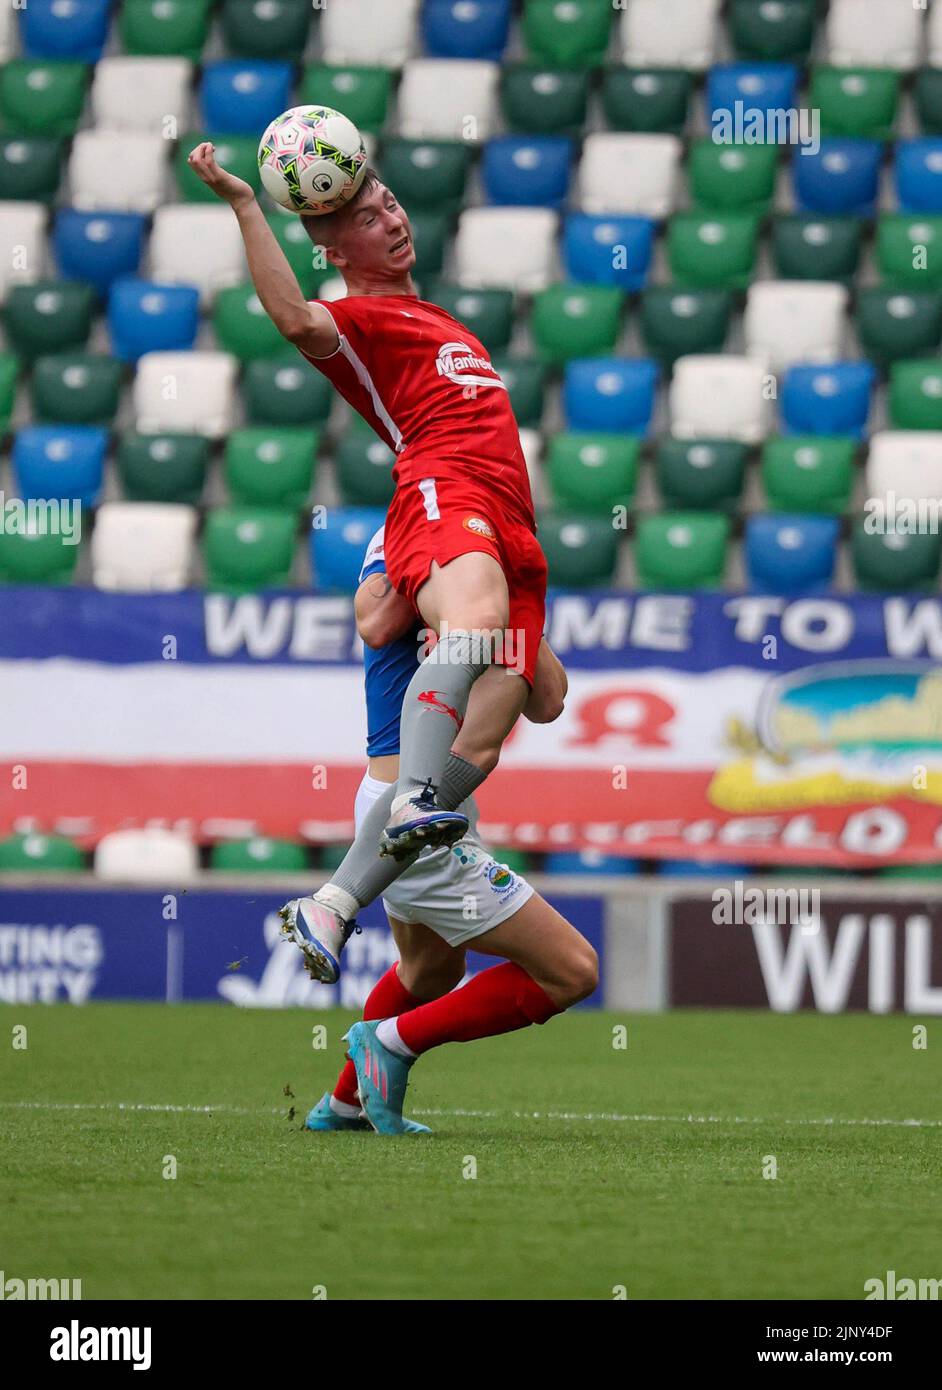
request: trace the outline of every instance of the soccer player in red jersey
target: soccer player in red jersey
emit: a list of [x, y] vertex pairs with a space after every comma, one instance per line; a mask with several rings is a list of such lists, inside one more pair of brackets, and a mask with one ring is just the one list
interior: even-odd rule
[[[439, 639], [416, 673], [403, 701], [399, 780], [367, 815], [345, 860], [325, 887], [284, 907], [286, 929], [301, 948], [313, 977], [332, 983], [339, 975], [339, 956], [359, 908], [371, 902], [428, 846], [453, 844], [467, 831], [467, 819], [457, 809], [496, 765], [503, 742], [552, 657], [542, 640], [547, 566], [536, 536], [528, 473], [507, 391], [480, 341], [442, 308], [419, 299], [410, 274], [416, 260], [408, 216], [372, 169], [348, 205], [325, 217], [302, 217], [313, 243], [325, 246], [328, 260], [344, 279], [348, 296], [332, 303], [306, 301], [249, 185], [220, 168], [207, 141], [193, 150], [189, 162], [205, 183], [234, 209], [259, 300], [277, 327], [396, 451], [395, 489], [385, 526], [388, 578]], [[480, 681], [473, 718], [464, 723], [471, 686]]]

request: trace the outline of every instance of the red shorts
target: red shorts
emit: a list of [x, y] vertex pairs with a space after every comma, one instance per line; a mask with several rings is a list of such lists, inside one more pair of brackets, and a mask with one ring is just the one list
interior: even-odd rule
[[414, 603], [419, 590], [429, 577], [433, 560], [442, 566], [465, 553], [480, 552], [492, 555], [502, 567], [509, 590], [509, 622], [501, 664], [519, 671], [532, 687], [545, 618], [547, 563], [533, 530], [523, 517], [508, 516], [505, 508], [470, 478], [436, 477], [400, 483], [390, 504], [385, 524], [384, 545], [387, 574], [394, 587]]

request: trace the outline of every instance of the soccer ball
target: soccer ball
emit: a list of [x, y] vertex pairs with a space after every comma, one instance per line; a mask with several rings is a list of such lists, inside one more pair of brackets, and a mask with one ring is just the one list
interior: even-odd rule
[[366, 171], [367, 157], [361, 136], [352, 122], [338, 111], [325, 106], [299, 106], [284, 112], [268, 126], [259, 144], [258, 158], [261, 180], [265, 189], [282, 207], [295, 212], [318, 215], [334, 212], [352, 197], [361, 185]]

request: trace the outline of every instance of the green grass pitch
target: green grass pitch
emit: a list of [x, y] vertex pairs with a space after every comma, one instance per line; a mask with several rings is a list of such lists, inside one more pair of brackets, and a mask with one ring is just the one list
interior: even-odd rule
[[[410, 1110], [435, 1127], [434, 1136], [388, 1140], [370, 1133], [311, 1135], [300, 1128], [306, 1110], [333, 1080], [350, 1014], [240, 1010], [226, 1007], [97, 1004], [79, 1008], [0, 1008], [0, 1267], [8, 1277], [82, 1278], [84, 1298], [431, 1299], [612, 1299], [621, 1287], [630, 1299], [862, 1298], [868, 1277], [938, 1277], [938, 1180], [942, 1142], [942, 1024], [928, 1019], [927, 1049], [913, 1049], [914, 1018], [685, 1012], [629, 1017], [587, 1010], [513, 1036], [444, 1048], [422, 1059], [413, 1073]], [[11, 1046], [17, 1024], [28, 1028], [26, 1050]], [[627, 1025], [627, 1049], [613, 1047], [613, 1029]], [[319, 1025], [326, 1028], [326, 1050], [312, 1047]], [[165, 1178], [166, 1155], [176, 1159], [177, 1178]]]

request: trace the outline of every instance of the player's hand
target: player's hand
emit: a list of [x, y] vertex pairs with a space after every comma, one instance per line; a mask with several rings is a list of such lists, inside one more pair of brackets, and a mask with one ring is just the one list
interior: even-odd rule
[[254, 191], [248, 183], [223, 169], [215, 159], [214, 146], [210, 141], [204, 141], [197, 145], [188, 156], [188, 162], [201, 180], [219, 197], [226, 202], [236, 211], [254, 201], [255, 197]]

